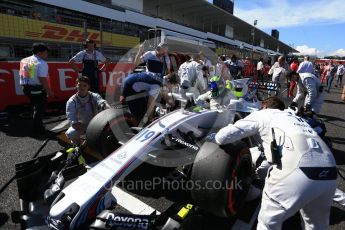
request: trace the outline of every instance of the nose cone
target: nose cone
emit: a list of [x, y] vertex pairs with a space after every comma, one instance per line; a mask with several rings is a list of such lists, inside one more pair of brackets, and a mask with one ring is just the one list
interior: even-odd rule
[[[55, 226], [62, 223], [62, 221], [64, 225], [72, 223], [73, 221], [77, 216], [78, 210], [79, 212], [79, 207], [76, 203], [72, 203], [72, 205], [67, 199], [63, 199], [66, 197], [61, 198], [54, 204], [52, 206], [50, 210], [49, 215], [50, 224]], [[66, 217], [69, 217], [71, 221], [67, 222], [65, 221]], [[69, 226], [64, 226], [64, 230], [66, 227], [68, 230]], [[60, 197], [56, 198], [59, 199], [59, 198]]]

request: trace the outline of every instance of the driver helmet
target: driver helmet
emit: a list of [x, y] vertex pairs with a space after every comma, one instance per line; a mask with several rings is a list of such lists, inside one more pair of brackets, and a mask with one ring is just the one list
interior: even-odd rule
[[242, 98], [246, 96], [248, 92], [248, 79], [238, 79], [233, 81], [232, 80], [232, 85], [231, 90], [234, 96], [236, 96], [238, 98]]
[[214, 76], [210, 78], [210, 83], [211, 97], [213, 98], [217, 98], [224, 90], [225, 89], [224, 82], [220, 77], [221, 76]]

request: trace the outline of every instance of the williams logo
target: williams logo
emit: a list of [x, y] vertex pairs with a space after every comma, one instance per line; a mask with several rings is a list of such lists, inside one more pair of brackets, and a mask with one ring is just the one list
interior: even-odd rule
[[199, 147], [190, 143], [187, 142], [178, 138], [171, 136], [170, 139], [173, 143], [179, 144], [192, 149], [196, 151], [200, 150], [199, 149]]

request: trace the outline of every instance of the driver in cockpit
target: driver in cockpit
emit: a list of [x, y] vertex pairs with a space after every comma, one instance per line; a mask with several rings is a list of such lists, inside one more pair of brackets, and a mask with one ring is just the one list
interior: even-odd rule
[[209, 106], [210, 108], [211, 110], [215, 110], [219, 109], [224, 105], [229, 105], [231, 99], [236, 99], [236, 96], [232, 93], [231, 88], [231, 84], [228, 80], [225, 84], [224, 81], [218, 76], [213, 76], [210, 80], [210, 90], [207, 92], [199, 96], [196, 101], [198, 106], [203, 106], [204, 108], [205, 103], [205, 102], [209, 102]]

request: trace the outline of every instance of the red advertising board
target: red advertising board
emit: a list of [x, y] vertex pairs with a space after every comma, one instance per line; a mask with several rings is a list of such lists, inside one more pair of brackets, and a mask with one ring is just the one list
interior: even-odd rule
[[[24, 95], [21, 87], [19, 83], [19, 62], [0, 62], [0, 111], [11, 105], [21, 105], [29, 102], [27, 98]], [[67, 101], [68, 98], [75, 93], [75, 79], [77, 78], [77, 74], [68, 63], [60, 62], [49, 62], [49, 83], [56, 97], [57, 98], [49, 98], [47, 102], [60, 101]], [[115, 64], [109, 64], [108, 71], [100, 73], [99, 76], [101, 91], [106, 91], [113, 94], [119, 90], [123, 78], [134, 69], [134, 65], [127, 63], [119, 63]]]

